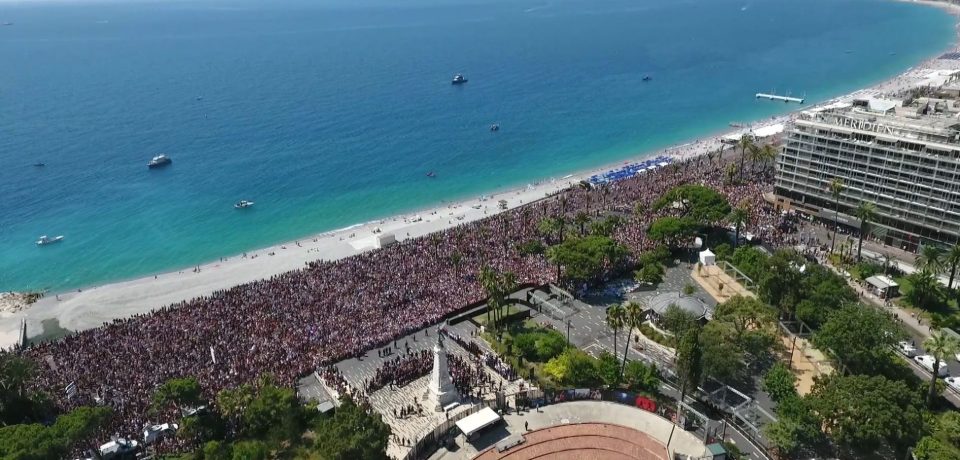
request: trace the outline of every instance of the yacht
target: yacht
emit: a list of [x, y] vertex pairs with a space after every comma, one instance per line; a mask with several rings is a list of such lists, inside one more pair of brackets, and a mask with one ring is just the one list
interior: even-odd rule
[[152, 158], [148, 164], [148, 168], [157, 168], [162, 167], [168, 165], [172, 163], [172, 159], [163, 154], [161, 154]]
[[453, 77], [452, 82], [453, 85], [463, 84], [467, 82], [468, 81], [463, 75], [458, 73]]
[[238, 202], [233, 206], [237, 209], [241, 209], [250, 207], [254, 205], [253, 201], [242, 200]]
[[495, 123], [490, 126], [490, 131], [497, 131], [500, 129], [500, 125], [497, 123]]
[[436, 177], [436, 176], [435, 172], [431, 171], [427, 173], [426, 172], [426, 176], [430, 178], [432, 178]]
[[644, 75], [642, 78], [642, 81], [648, 81], [652, 80], [652, 77], [648, 75]]
[[42, 235], [35, 243], [39, 246], [47, 245], [60, 242], [65, 238], [62, 235], [53, 237], [49, 237], [46, 235]]

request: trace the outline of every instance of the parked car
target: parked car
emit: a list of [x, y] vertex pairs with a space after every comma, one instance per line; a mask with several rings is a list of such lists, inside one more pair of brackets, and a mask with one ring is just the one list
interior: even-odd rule
[[960, 377], [946, 377], [944, 380], [949, 387], [954, 390], [958, 392], [960, 392]]
[[[921, 355], [913, 358], [919, 364], [925, 369], [932, 372], [935, 359], [932, 355]], [[939, 367], [937, 371], [939, 376], [944, 377], [950, 374], [947, 366], [945, 362], [941, 361], [939, 364]]]
[[902, 354], [908, 357], [913, 357], [917, 355], [917, 350], [915, 346], [911, 343], [907, 341], [900, 341], [897, 345], [897, 350]]

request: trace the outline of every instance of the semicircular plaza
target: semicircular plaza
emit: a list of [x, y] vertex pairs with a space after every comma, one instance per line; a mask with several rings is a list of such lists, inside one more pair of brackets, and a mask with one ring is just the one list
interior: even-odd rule
[[603, 423], [579, 423], [549, 427], [524, 434], [525, 443], [503, 452], [498, 452], [496, 446], [490, 447], [477, 456], [476, 460], [530, 460], [542, 458], [580, 460], [594, 459], [615, 460], [667, 460], [669, 455], [665, 445], [639, 430], [619, 425]]

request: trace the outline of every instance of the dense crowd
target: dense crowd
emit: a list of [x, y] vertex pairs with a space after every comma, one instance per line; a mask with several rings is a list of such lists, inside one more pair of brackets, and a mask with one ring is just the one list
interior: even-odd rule
[[[762, 203], [763, 184], [751, 179], [744, 185], [728, 185], [721, 165], [699, 158], [599, 188], [575, 187], [537, 202], [432, 235], [402, 241], [389, 247], [334, 261], [315, 261], [300, 269], [124, 319], [31, 348], [26, 352], [39, 366], [38, 384], [64, 409], [94, 402], [95, 397], [114, 408], [116, 415], [106, 433], [133, 434], [147, 421], [153, 421], [147, 411], [151, 394], [157, 385], [173, 377], [196, 376], [211, 401], [218, 391], [252, 381], [259, 375], [269, 371], [281, 385], [294, 386], [298, 378], [319, 369], [326, 379], [338, 380], [328, 365], [344, 358], [354, 357], [438, 321], [462, 307], [485, 297], [476, 276], [482, 265], [515, 273], [519, 282], [539, 284], [554, 280], [555, 270], [542, 254], [521, 254], [516, 244], [544, 237], [536, 230], [541, 219], [584, 212], [594, 217], [622, 209], [632, 213], [636, 202], [651, 203], [673, 186], [696, 182], [719, 189], [733, 203], [751, 207], [751, 219], [746, 229], [767, 240], [782, 234], [779, 214]], [[653, 245], [643, 237], [643, 228], [656, 215], [650, 210], [620, 226], [612, 236], [634, 251]], [[77, 393], [68, 400], [63, 388], [75, 382]]]

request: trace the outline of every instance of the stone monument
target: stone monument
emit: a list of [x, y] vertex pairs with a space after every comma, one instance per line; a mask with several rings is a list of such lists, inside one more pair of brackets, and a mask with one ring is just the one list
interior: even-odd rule
[[455, 403], [459, 401], [459, 396], [449, 373], [446, 350], [443, 344], [442, 331], [438, 328], [437, 335], [437, 341], [433, 348], [434, 358], [433, 366], [430, 379], [425, 397], [429, 405], [432, 405], [435, 411], [442, 412], [446, 406]]

